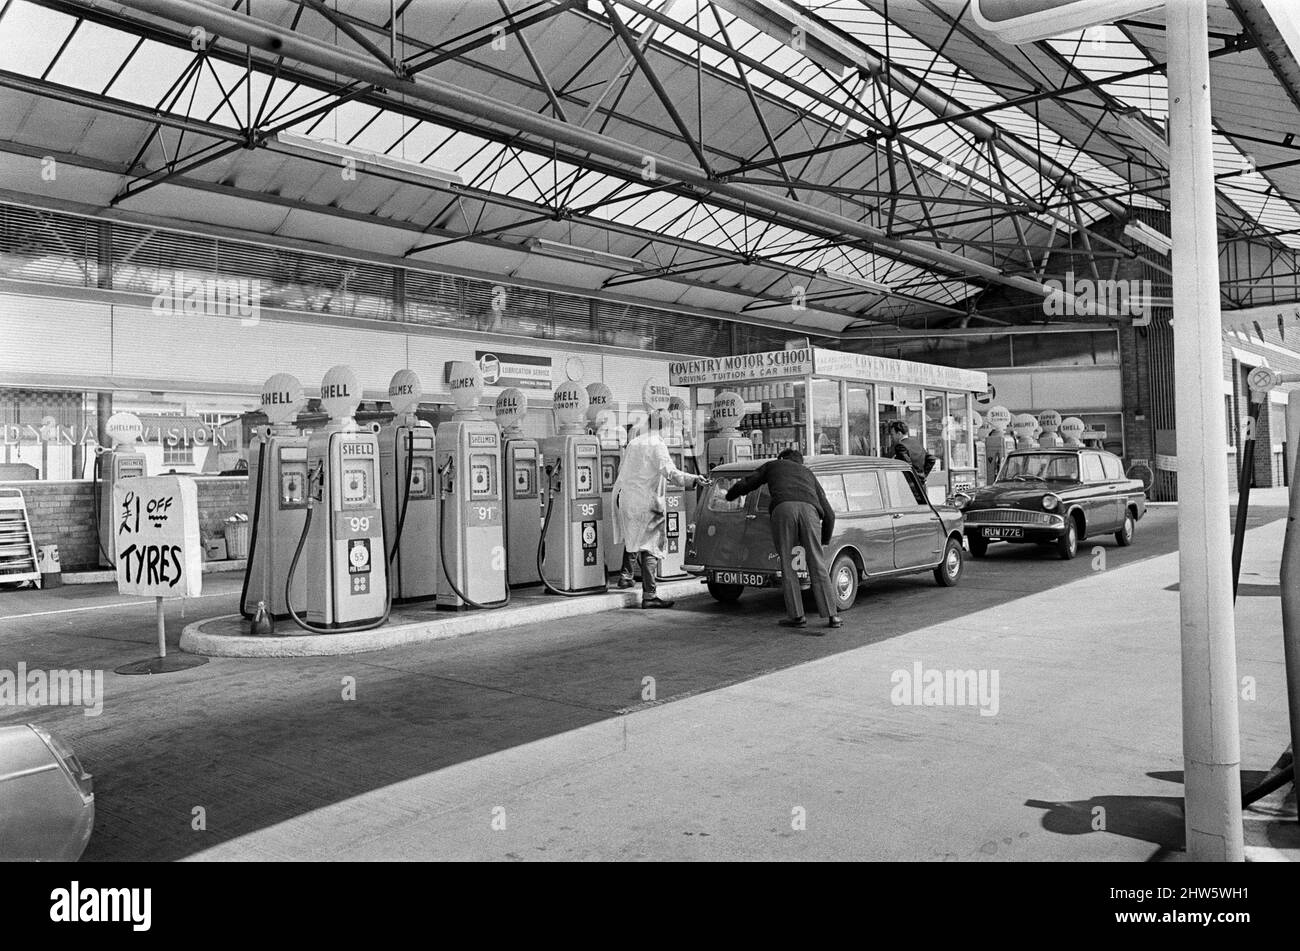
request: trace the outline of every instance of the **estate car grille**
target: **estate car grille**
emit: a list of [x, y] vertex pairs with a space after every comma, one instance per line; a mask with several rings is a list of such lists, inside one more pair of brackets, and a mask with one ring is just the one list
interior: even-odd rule
[[1005, 508], [972, 510], [964, 513], [966, 522], [992, 522], [1018, 524], [1051, 524], [1052, 516], [1046, 512], [1037, 512], [1021, 509]]

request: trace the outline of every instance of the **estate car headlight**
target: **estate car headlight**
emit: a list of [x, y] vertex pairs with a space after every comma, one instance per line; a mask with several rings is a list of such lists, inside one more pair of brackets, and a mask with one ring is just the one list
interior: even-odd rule
[[956, 492], [952, 498], [951, 504], [960, 510], [966, 509], [972, 503], [972, 497], [964, 492]]
[[1051, 511], [1057, 509], [1060, 504], [1059, 498], [1051, 494], [1046, 494], [1042, 500], [1042, 505], [1045, 510]]

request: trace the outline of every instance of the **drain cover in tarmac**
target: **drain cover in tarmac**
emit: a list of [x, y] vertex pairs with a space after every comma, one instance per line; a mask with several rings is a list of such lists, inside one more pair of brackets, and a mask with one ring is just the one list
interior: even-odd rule
[[197, 667], [209, 662], [209, 657], [182, 653], [168, 655], [164, 657], [155, 657], [144, 660], [129, 663], [114, 669], [115, 673], [123, 675], [158, 674], [176, 672]]

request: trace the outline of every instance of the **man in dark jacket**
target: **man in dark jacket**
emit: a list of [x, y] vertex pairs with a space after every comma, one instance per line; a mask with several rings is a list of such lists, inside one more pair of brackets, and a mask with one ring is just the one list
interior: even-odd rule
[[770, 519], [772, 535], [780, 558], [784, 595], [788, 617], [779, 622], [783, 626], [806, 628], [801, 590], [794, 565], [793, 550], [797, 544], [803, 547], [819, 614], [828, 619], [828, 626], [834, 628], [842, 626], [833, 595], [831, 581], [822, 546], [830, 543], [835, 523], [835, 514], [817, 478], [803, 463], [803, 456], [795, 450], [786, 450], [776, 459], [766, 463], [751, 475], [731, 486], [725, 496], [730, 501], [767, 485], [770, 493]]
[[904, 420], [895, 420], [888, 425], [894, 458], [909, 463], [923, 485], [927, 477], [936, 464], [936, 457], [925, 449], [919, 440], [909, 435], [909, 426]]

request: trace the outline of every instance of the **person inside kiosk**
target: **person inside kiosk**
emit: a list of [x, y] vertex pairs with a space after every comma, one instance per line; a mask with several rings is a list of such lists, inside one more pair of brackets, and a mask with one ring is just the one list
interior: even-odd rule
[[669, 413], [655, 410], [634, 430], [634, 436], [628, 444], [613, 493], [613, 501], [616, 511], [614, 542], [623, 542], [625, 552], [618, 587], [630, 588], [634, 585], [632, 559], [639, 556], [642, 582], [642, 609], [670, 608], [675, 602], [657, 597], [657, 581], [660, 560], [665, 556], [666, 537], [666, 481], [688, 488], [712, 484], [709, 479], [677, 469], [661, 434], [670, 424]]

